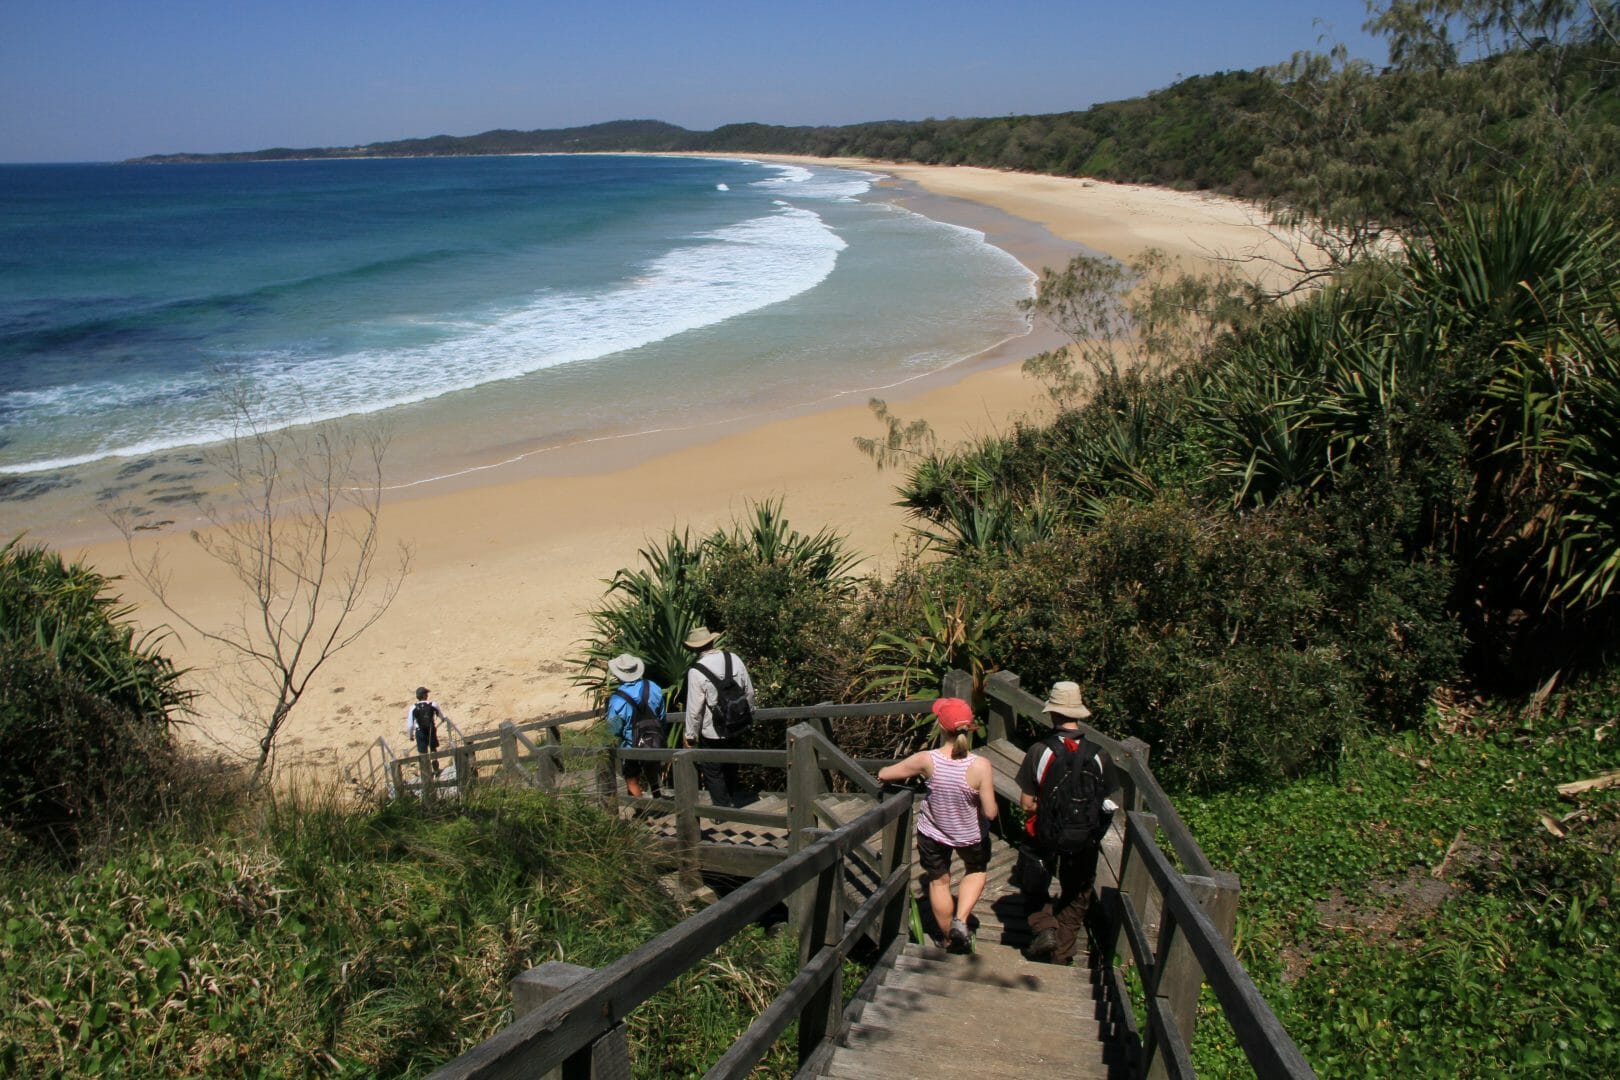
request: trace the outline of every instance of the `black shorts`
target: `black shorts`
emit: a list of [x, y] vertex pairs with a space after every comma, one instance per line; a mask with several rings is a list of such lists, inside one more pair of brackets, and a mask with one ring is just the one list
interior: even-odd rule
[[623, 759], [621, 763], [621, 774], [624, 779], [640, 779], [644, 774], [644, 766], [652, 763], [637, 760]]
[[920, 864], [927, 879], [932, 880], [949, 875], [950, 859], [953, 852], [961, 859], [965, 873], [977, 873], [986, 872], [990, 855], [990, 841], [987, 833], [979, 842], [963, 847], [951, 847], [919, 832], [916, 837]]

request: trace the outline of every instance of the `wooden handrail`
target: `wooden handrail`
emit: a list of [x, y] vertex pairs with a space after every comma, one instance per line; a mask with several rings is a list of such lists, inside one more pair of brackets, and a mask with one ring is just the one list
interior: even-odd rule
[[[1152, 818], [1129, 812], [1126, 823], [1127, 859], [1139, 861], [1159, 896], [1161, 916], [1157, 952], [1147, 952], [1145, 935], [1137, 924], [1125, 936], [1142, 977], [1148, 1004], [1147, 1066], [1158, 1054], [1169, 1054], [1168, 1073], [1191, 1076], [1189, 1037], [1191, 1024], [1169, 1013], [1163, 1002], [1180, 995], [1164, 983], [1177, 975], [1176, 950], [1187, 950], [1196, 962], [1197, 979], [1191, 995], [1195, 1004], [1198, 985], [1206, 980], [1258, 1077], [1309, 1078], [1316, 1075], [1204, 909], [1187, 878], [1177, 872], [1155, 842]], [[1123, 907], [1134, 922], [1135, 898], [1125, 897]], [[1205, 887], [1217, 884], [1204, 880]]]
[[[639, 1005], [798, 890], [814, 884], [816, 907], [826, 913], [839, 911], [837, 897], [829, 894], [830, 871], [837, 871], [853, 846], [886, 827], [909, 832], [912, 796], [907, 792], [883, 801], [851, 823], [823, 837], [684, 922], [569, 987], [551, 1001], [432, 1074], [433, 1080], [464, 1080], [539, 1075], [558, 1067], [574, 1068], [601, 1037]], [[824, 940], [803, 942], [801, 973], [708, 1074], [713, 1077], [744, 1076], [794, 1018], [821, 1032], [812, 1045], [800, 1045], [800, 1061], [838, 1035], [838, 1027], [807, 1014], [830, 990], [841, 1006], [842, 961], [866, 927], [882, 915], [898, 929], [900, 913], [888, 910], [903, 905], [909, 865], [900, 861], [886, 878], [883, 903], [866, 902], [851, 920], [832, 919]]]
[[[799, 1020], [801, 1068], [814, 1056], [823, 1061], [840, 1025], [837, 1006], [842, 961], [862, 935], [875, 936], [892, 955], [904, 917], [912, 795], [884, 798], [871, 770], [887, 759], [854, 759], [831, 740], [831, 719], [925, 714], [931, 700], [757, 710], [757, 719], [789, 722], [786, 749], [563, 747], [559, 727], [598, 716], [593, 712], [569, 714], [474, 735], [449, 751], [396, 759], [382, 738], [367, 754], [383, 755], [382, 774], [403, 786], [402, 764], [417, 761], [423, 798], [447, 788], [464, 792], [483, 767], [477, 754], [500, 747], [500, 771], [553, 790], [566, 760], [598, 757], [597, 795], [610, 803], [619, 797], [608, 767], [624, 760], [671, 764], [676, 797], [639, 796], [634, 805], [675, 815], [674, 852], [684, 879], [695, 885], [701, 866], [757, 876], [728, 898], [581, 983], [435, 1076], [529, 1076], [568, 1061], [572, 1069], [611, 1025], [673, 978], [770, 906], [786, 900], [801, 941], [800, 973], [707, 1074], [712, 1077], [745, 1076], [793, 1020]], [[1117, 739], [1083, 722], [1079, 729], [1113, 761], [1108, 780], [1124, 808], [1107, 849], [1117, 887], [1103, 888], [1096, 929], [1105, 999], [1111, 999], [1119, 1031], [1142, 1048], [1143, 1075], [1192, 1076], [1190, 1049], [1201, 989], [1207, 982], [1260, 1077], [1305, 1078], [1314, 1074], [1233, 954], [1229, 941], [1236, 913], [1238, 878], [1214, 869], [1150, 768], [1148, 747], [1137, 738]], [[786, 771], [787, 812], [711, 806], [698, 802], [697, 766], [701, 761], [740, 764]], [[1049, 731], [1043, 700], [1022, 690], [1015, 674], [999, 671], [986, 680], [990, 739], [1003, 763], [1016, 730]], [[719, 845], [703, 841], [702, 819], [787, 828], [787, 854], [756, 851], [748, 860], [713, 863]], [[821, 797], [829, 791], [829, 772], [844, 776], [858, 793], [881, 796], [877, 807], [829, 834], [819, 826], [834, 823]], [[843, 919], [843, 874], [851, 857], [881, 880], [852, 918]], [[1146, 1027], [1138, 1032], [1122, 969], [1113, 963], [1121, 938], [1145, 990]], [[429, 763], [445, 758], [456, 763], [456, 780], [439, 782], [429, 775]], [[945, 685], [961, 695], [966, 677], [954, 672]], [[878, 830], [893, 827], [879, 849], [866, 843]], [[1175, 860], [1158, 846], [1161, 829]]]

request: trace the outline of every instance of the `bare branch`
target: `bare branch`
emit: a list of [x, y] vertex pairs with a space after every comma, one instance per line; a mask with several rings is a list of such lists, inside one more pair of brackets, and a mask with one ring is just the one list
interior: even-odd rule
[[371, 424], [330, 422], [280, 427], [259, 401], [237, 386], [229, 399], [237, 420], [235, 436], [209, 454], [228, 483], [224, 495], [204, 507], [209, 527], [190, 533], [200, 551], [229, 570], [244, 594], [236, 614], [217, 626], [203, 626], [175, 606], [170, 576], [159, 549], [143, 560], [134, 553], [132, 518], [127, 510], [113, 514], [128, 544], [135, 573], [164, 607], [188, 629], [235, 658], [242, 682], [227, 690], [242, 720], [253, 728], [258, 749], [254, 783], [266, 783], [273, 770], [276, 739], [313, 678], [333, 655], [348, 647], [381, 618], [395, 599], [412, 557], [408, 547], [400, 545], [396, 561], [379, 574], [382, 465], [388, 438]]

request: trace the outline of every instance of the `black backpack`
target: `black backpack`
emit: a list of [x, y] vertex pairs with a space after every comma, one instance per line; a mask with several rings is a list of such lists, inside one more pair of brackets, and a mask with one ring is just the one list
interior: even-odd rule
[[431, 701], [418, 701], [413, 707], [413, 718], [418, 729], [426, 731], [431, 738], [435, 730], [435, 722], [436, 710]]
[[1053, 754], [1041, 782], [1034, 838], [1038, 846], [1048, 851], [1072, 855], [1099, 842], [1102, 834], [1104, 786], [1102, 771], [1093, 752], [1078, 739], [1055, 734], [1048, 742]]
[[665, 744], [665, 729], [662, 717], [650, 707], [649, 702], [651, 683], [643, 679], [639, 700], [633, 698], [621, 688], [615, 690], [612, 694], [624, 700], [632, 707], [630, 746], [637, 748], [662, 748]]
[[739, 734], [751, 725], [754, 713], [745, 692], [732, 673], [732, 657], [730, 653], [723, 653], [725, 665], [724, 677], [717, 676], [700, 662], [693, 665], [694, 670], [701, 672], [716, 687], [717, 699], [711, 710], [714, 728], [719, 738], [728, 739]]

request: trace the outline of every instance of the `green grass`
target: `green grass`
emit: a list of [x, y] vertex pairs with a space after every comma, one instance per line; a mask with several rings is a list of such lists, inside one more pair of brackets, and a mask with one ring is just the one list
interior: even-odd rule
[[[462, 807], [395, 802], [379, 810], [353, 810], [326, 796], [285, 798], [267, 809], [246, 811], [225, 828], [160, 833], [69, 872], [39, 868], [12, 873], [0, 890], [0, 1074], [38, 1076], [421, 1076], [500, 1028], [508, 1018], [508, 980], [531, 965], [554, 959], [595, 967], [605, 965], [677, 922], [682, 913], [657, 885], [637, 830], [577, 800], [495, 788]], [[718, 1056], [794, 971], [793, 941], [750, 931], [638, 1009], [628, 1025], [639, 1075], [684, 1076]], [[791, 1072], [786, 1049], [778, 1049], [771, 1072]]]
[[[1620, 969], [1613, 944], [1620, 938], [1620, 788], [1562, 799], [1555, 786], [1620, 767], [1620, 677], [1551, 699], [1543, 711], [1501, 707], [1437, 710], [1421, 730], [1367, 740], [1348, 750], [1335, 771], [1272, 790], [1246, 790], [1177, 802], [1214, 864], [1238, 872], [1243, 882], [1235, 944], [1240, 957], [1312, 1065], [1324, 1076], [1539, 1076], [1554, 1068], [1569, 1076], [1620, 1076]], [[1233, 1036], [1206, 993], [1196, 1050], [1201, 1076], [1248, 1074]], [[1565, 834], [1557, 837], [1543, 824], [1543, 814]]]

